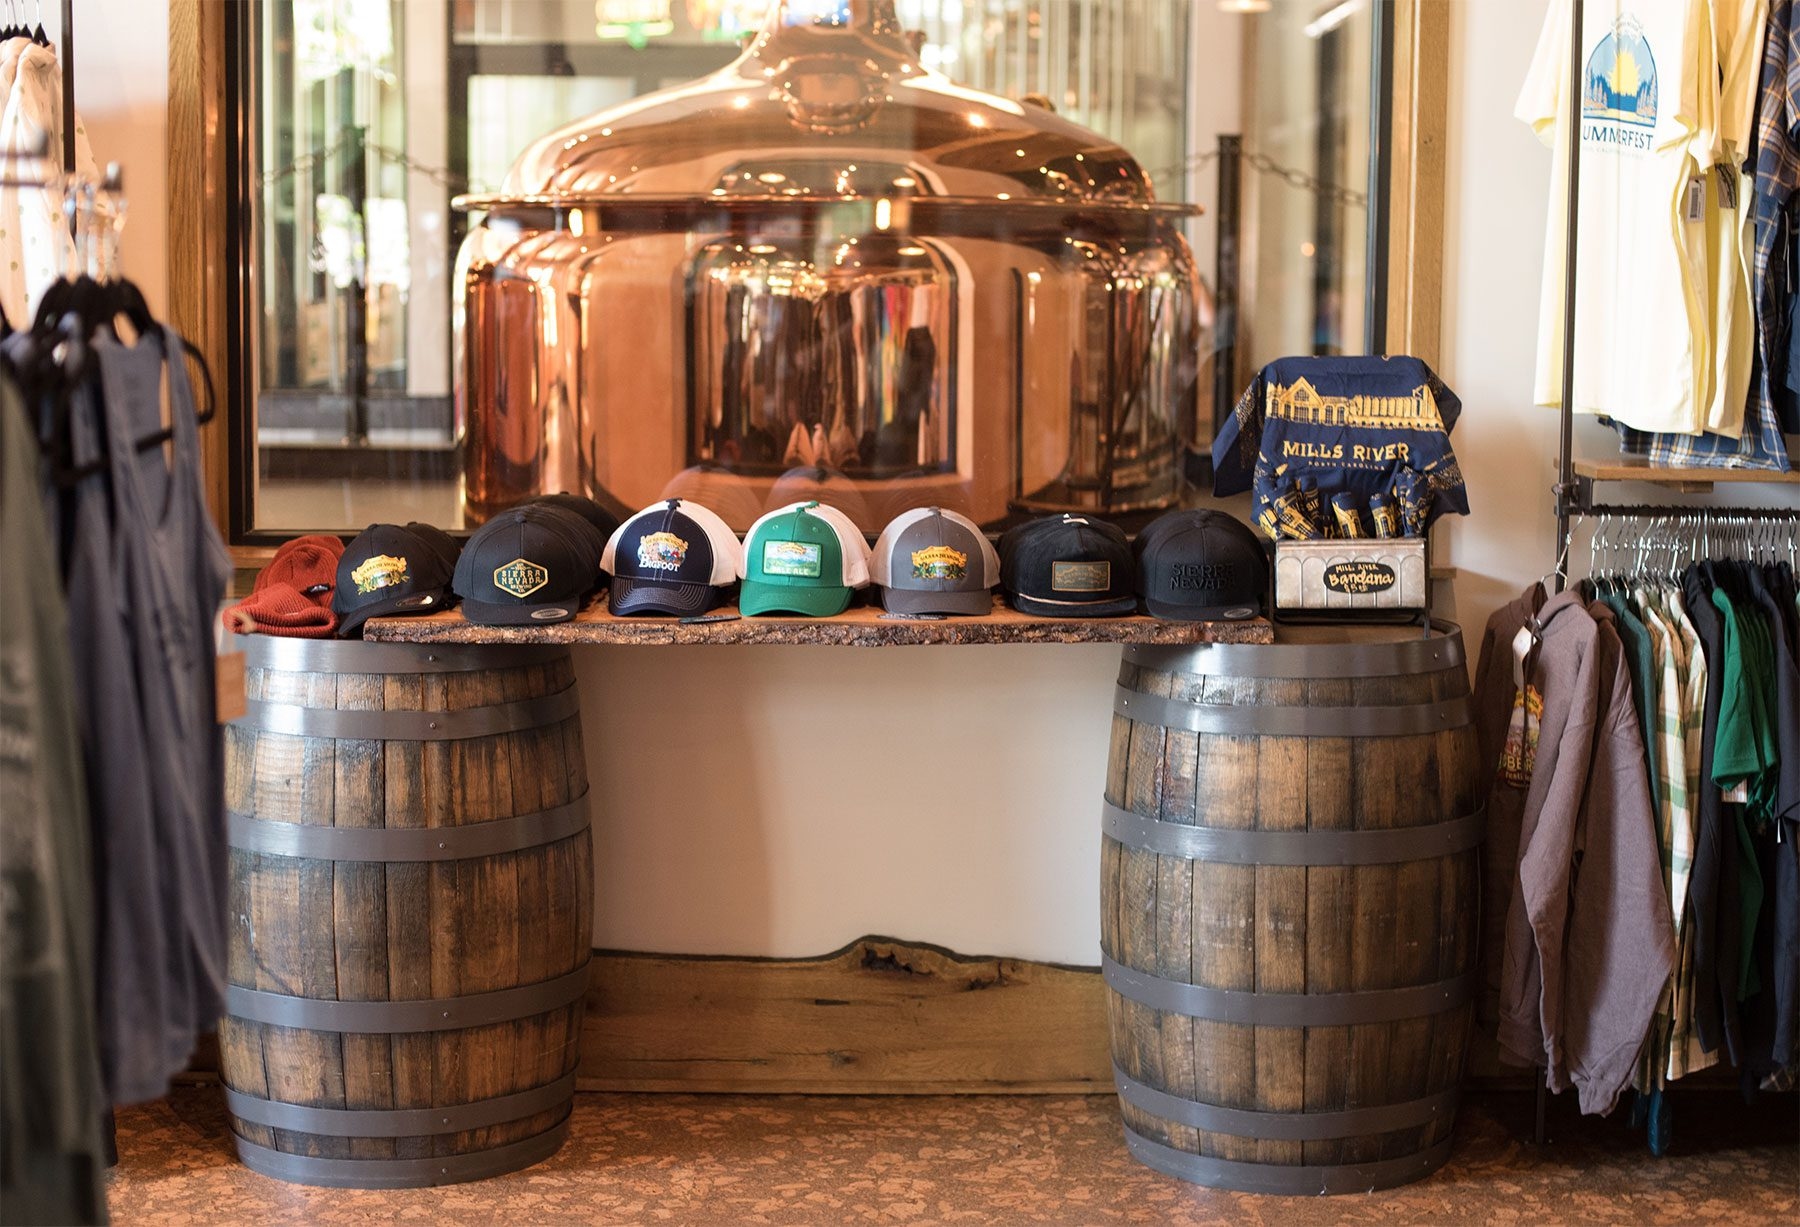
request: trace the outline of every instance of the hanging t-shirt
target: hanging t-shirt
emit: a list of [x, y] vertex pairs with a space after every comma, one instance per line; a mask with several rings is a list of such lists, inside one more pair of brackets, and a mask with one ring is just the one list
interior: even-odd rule
[[1734, 439], [1741, 436], [1752, 375], [1756, 320], [1751, 284], [1754, 236], [1754, 176], [1744, 171], [1753, 145], [1756, 98], [1768, 9], [1767, 0], [1712, 0], [1709, 5], [1712, 46], [1720, 84], [1711, 132], [1713, 175], [1706, 178], [1706, 222], [1707, 296], [1712, 339], [1712, 363], [1703, 425], [1710, 431]]
[[1697, 433], [1703, 428], [1712, 367], [1706, 294], [1705, 171], [1711, 164], [1713, 89], [1718, 74], [1704, 0], [1595, 0], [1583, 8], [1581, 97], [1569, 98], [1570, 4], [1557, 0], [1550, 11], [1515, 111], [1554, 150], [1535, 390], [1538, 404], [1561, 403], [1567, 180], [1567, 125], [1576, 117], [1581, 132], [1580, 211], [1576, 226], [1577, 296], [1574, 410], [1609, 417], [1641, 430]]

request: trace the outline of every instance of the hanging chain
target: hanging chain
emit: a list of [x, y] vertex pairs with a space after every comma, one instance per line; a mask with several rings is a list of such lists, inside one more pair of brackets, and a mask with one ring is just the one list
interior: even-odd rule
[[261, 184], [267, 186], [284, 179], [313, 171], [346, 148], [350, 142], [350, 133], [344, 132], [324, 148], [301, 156], [284, 166], [264, 173], [260, 177]]
[[428, 178], [444, 187], [459, 191], [467, 187], [467, 177], [455, 175], [445, 168], [433, 166], [416, 160], [404, 151], [370, 143], [367, 148], [383, 161]]
[[[362, 148], [384, 163], [398, 166], [410, 172], [420, 174], [453, 191], [466, 187], [466, 178], [451, 173], [446, 169], [421, 162], [401, 150], [373, 143], [365, 143]], [[282, 180], [318, 169], [352, 145], [352, 133], [347, 130], [322, 149], [303, 155], [284, 166], [262, 174], [259, 179], [265, 187]]]
[[1366, 208], [1368, 201], [1366, 194], [1316, 177], [1296, 169], [1282, 166], [1262, 154], [1247, 149], [1243, 156], [1246, 163], [1259, 172], [1276, 176], [1293, 188], [1327, 198], [1346, 208]]
[[[1246, 148], [1241, 153], [1243, 162], [1257, 172], [1275, 177], [1294, 189], [1324, 197], [1346, 208], [1362, 209], [1367, 207], [1368, 199], [1366, 193], [1324, 180], [1295, 168], [1284, 166], [1262, 153]], [[384, 162], [423, 176], [452, 190], [466, 187], [466, 178], [452, 174], [446, 169], [421, 162], [401, 150], [371, 143], [363, 147]], [[345, 133], [321, 150], [301, 156], [286, 166], [263, 174], [260, 179], [265, 186], [319, 167], [351, 145], [351, 136]], [[1154, 172], [1154, 178], [1201, 169], [1222, 157], [1222, 148], [1215, 147], [1187, 159], [1179, 165]]]
[[[1329, 199], [1345, 208], [1362, 209], [1368, 206], [1367, 194], [1317, 177], [1297, 169], [1281, 165], [1268, 156], [1245, 147], [1241, 152], [1243, 162], [1256, 171], [1278, 178], [1290, 187]], [[1216, 147], [1190, 157], [1179, 165], [1154, 172], [1153, 178], [1161, 179], [1168, 175], [1190, 172], [1204, 167], [1220, 158], [1223, 149]]]

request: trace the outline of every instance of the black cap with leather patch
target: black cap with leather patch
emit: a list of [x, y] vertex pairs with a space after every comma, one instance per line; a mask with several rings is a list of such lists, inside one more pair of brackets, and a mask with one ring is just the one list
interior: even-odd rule
[[1134, 558], [1124, 533], [1114, 524], [1090, 516], [1069, 514], [1034, 520], [1010, 530], [1000, 539], [1001, 586], [1009, 602], [1021, 612], [1045, 617], [1109, 617], [1136, 613]]
[[1133, 545], [1138, 562], [1138, 591], [1149, 613], [1158, 618], [1185, 621], [1243, 620], [1263, 615], [1269, 578], [1262, 546], [1247, 526], [1228, 514], [1213, 509], [1171, 510], [1146, 527]]
[[622, 520], [592, 498], [567, 492], [560, 492], [533, 496], [521, 501], [520, 506], [538, 505], [558, 508], [575, 513], [594, 528], [598, 535], [602, 548], [619, 526]]
[[358, 638], [368, 617], [435, 613], [456, 603], [451, 590], [455, 559], [454, 542], [438, 530], [421, 525], [372, 524], [347, 545], [338, 562], [332, 606], [339, 618], [338, 637]]
[[527, 625], [566, 622], [575, 616], [598, 585], [601, 543], [592, 525], [570, 510], [536, 504], [513, 507], [483, 525], [465, 544], [454, 575], [455, 592], [462, 598], [465, 618], [480, 625]]

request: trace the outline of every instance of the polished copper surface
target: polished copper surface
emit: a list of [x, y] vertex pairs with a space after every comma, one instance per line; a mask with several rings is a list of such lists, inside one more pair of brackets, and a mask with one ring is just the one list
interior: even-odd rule
[[1156, 202], [1148, 176], [1123, 148], [1040, 107], [967, 90], [921, 67], [887, 0], [824, 5], [785, 0], [736, 62], [715, 75], [610, 109], [539, 139], [515, 162], [502, 194], [458, 200], [481, 215], [458, 257], [458, 411], [466, 455], [465, 512], [472, 523], [537, 491], [585, 491], [625, 513], [674, 494], [705, 500], [740, 531], [797, 485], [828, 488], [867, 533], [913, 505], [953, 506], [992, 526], [1026, 510], [1156, 510], [1178, 497], [1180, 449], [1198, 439], [1196, 377], [1203, 292], [1179, 223], [1195, 209]]
[[[738, 60], [710, 77], [634, 101], [564, 127], [534, 142], [514, 163], [498, 196], [465, 198], [473, 207], [492, 207], [510, 198], [572, 201], [611, 197], [814, 200], [927, 196], [973, 203], [1041, 200], [1134, 206], [1154, 203], [1149, 177], [1124, 148], [1043, 108], [964, 88], [921, 66], [896, 17], [892, 0], [851, 0], [846, 21], [837, 7], [784, 2]], [[1163, 206], [1165, 212], [1187, 213], [1185, 206]]]

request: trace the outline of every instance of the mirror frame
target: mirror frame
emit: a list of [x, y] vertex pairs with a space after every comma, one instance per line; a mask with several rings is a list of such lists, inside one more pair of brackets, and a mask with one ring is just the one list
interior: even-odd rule
[[[195, 344], [224, 379], [226, 410], [201, 432], [205, 487], [215, 517], [240, 567], [260, 567], [286, 534], [248, 532], [249, 475], [233, 462], [249, 424], [243, 388], [248, 387], [233, 334], [252, 322], [233, 315], [240, 270], [232, 268], [231, 202], [242, 199], [244, 137], [231, 104], [237, 85], [231, 42], [234, 5], [211, 0], [169, 0], [168, 199], [183, 203], [168, 216], [169, 315], [171, 324]], [[1379, 106], [1389, 154], [1387, 179], [1378, 192], [1386, 276], [1373, 295], [1388, 353], [1410, 353], [1436, 366], [1440, 347], [1444, 213], [1444, 146], [1447, 136], [1447, 49], [1451, 0], [1381, 0], [1386, 54], [1382, 74], [1390, 85]]]

